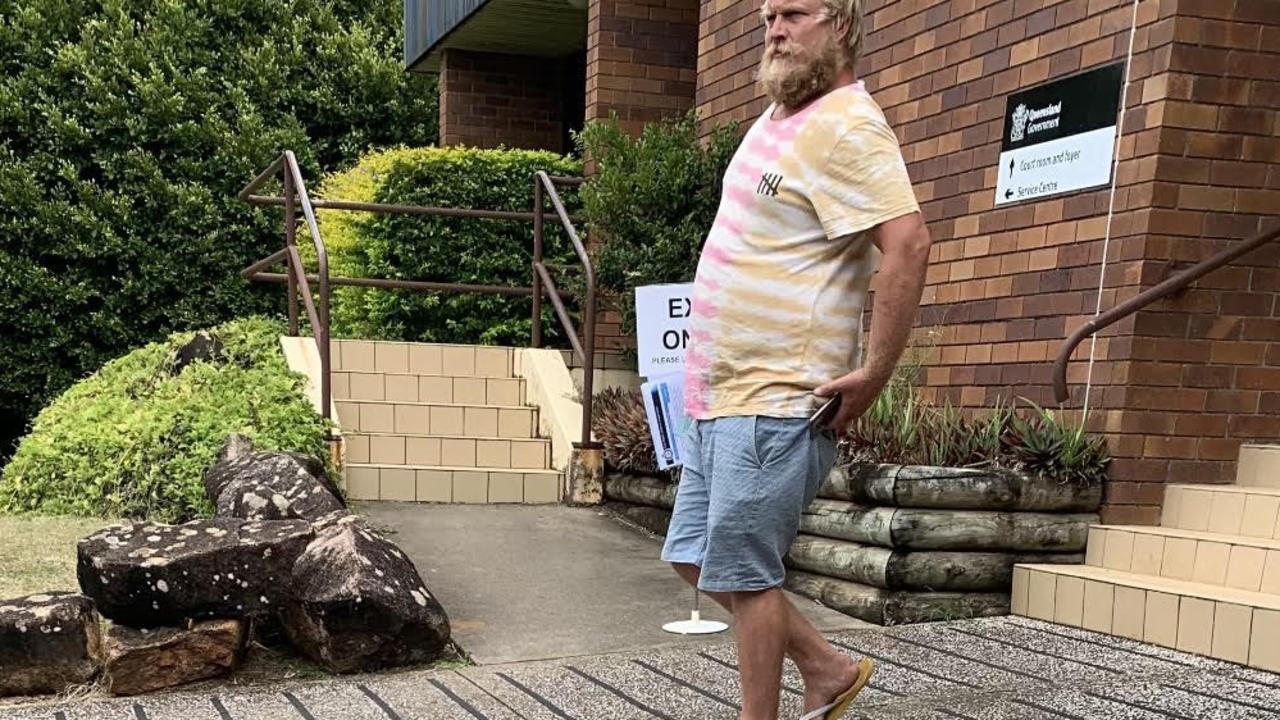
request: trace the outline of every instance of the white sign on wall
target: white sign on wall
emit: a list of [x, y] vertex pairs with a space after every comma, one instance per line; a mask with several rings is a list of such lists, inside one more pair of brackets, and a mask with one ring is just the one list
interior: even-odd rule
[[1106, 185], [1111, 180], [1120, 96], [1124, 78], [1124, 63], [1118, 63], [1093, 69], [1008, 96], [996, 187], [995, 205], [1002, 205]]
[[683, 370], [685, 352], [688, 342], [688, 319], [691, 311], [692, 283], [643, 286], [635, 288], [636, 332], [639, 375], [648, 379]]
[[1113, 161], [1113, 150], [1116, 128], [1115, 125], [1002, 153], [1000, 157], [1001, 169], [997, 183], [997, 205], [1105, 185], [1109, 182]]

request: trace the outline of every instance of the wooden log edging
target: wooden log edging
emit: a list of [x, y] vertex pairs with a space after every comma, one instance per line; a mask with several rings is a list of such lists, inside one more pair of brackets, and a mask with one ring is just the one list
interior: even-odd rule
[[619, 501], [609, 501], [604, 504], [605, 508], [626, 520], [648, 531], [661, 536], [665, 536], [668, 530], [671, 516], [671, 512], [660, 508]]
[[828, 607], [865, 621], [883, 625], [888, 625], [1008, 615], [1010, 605], [1008, 593], [920, 592], [887, 590], [849, 581], [792, 570], [787, 577], [786, 585], [787, 589], [820, 602]]
[[[1083, 553], [1089, 525], [1099, 522], [1098, 515], [1090, 513], [1048, 513], [925, 509], [863, 506], [850, 502], [818, 498], [807, 508], [801, 518], [800, 531], [806, 534], [892, 549], [997, 552]], [[605, 494], [608, 499], [670, 510], [674, 505], [676, 486], [654, 478], [614, 474], [606, 476]]]
[[1084, 487], [1011, 471], [884, 464], [855, 464], [834, 469], [819, 490], [819, 497], [853, 502], [861, 505], [929, 509], [1025, 511], [1043, 512], [1094, 512], [1101, 506], [1102, 486]]
[[632, 503], [671, 510], [674, 506], [677, 484], [667, 483], [653, 477], [613, 473], [607, 473], [605, 479], [605, 497], [610, 500]]
[[816, 499], [805, 511], [801, 519], [801, 531], [808, 534], [897, 549], [975, 551], [1083, 552], [1089, 525], [1098, 523], [1097, 514], [1079, 513], [1070, 514], [990, 511], [944, 510], [861, 506], [850, 502]]
[[802, 534], [794, 541], [786, 558], [789, 567], [820, 575], [890, 590], [969, 592], [1008, 591], [1011, 585], [1013, 565], [1019, 563], [1056, 563], [1078, 564], [1084, 561], [1084, 554], [955, 552], [947, 551], [907, 551], [876, 547]]

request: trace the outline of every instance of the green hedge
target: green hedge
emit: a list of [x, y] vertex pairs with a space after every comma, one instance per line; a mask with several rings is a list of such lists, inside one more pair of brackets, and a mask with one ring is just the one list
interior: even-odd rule
[[[333, 275], [497, 285], [528, 286], [531, 282], [532, 222], [487, 220], [414, 215], [387, 215], [321, 210], [321, 228]], [[475, 149], [452, 147], [389, 150], [371, 153], [352, 169], [327, 177], [317, 194], [332, 199], [445, 207], [529, 211], [533, 203], [533, 174], [540, 169], [556, 175], [581, 175], [580, 162], [545, 151]], [[530, 298], [472, 294], [421, 293], [398, 290], [338, 288], [334, 295], [332, 316], [334, 336], [436, 342], [526, 345], [530, 337], [531, 303]], [[572, 265], [577, 261], [558, 222], [548, 217], [547, 264]], [[562, 335], [548, 303], [544, 303], [545, 338], [552, 344]], [[571, 214], [580, 207], [576, 191], [568, 190], [561, 194]], [[553, 271], [553, 276], [568, 278], [567, 290], [575, 277]]]
[[695, 110], [680, 117], [647, 125], [639, 138], [632, 138], [620, 129], [615, 118], [589, 123], [575, 139], [584, 157], [597, 162], [597, 172], [582, 190], [584, 212], [592, 228], [602, 239], [596, 254], [599, 283], [606, 296], [621, 312], [623, 331], [629, 335], [634, 327], [634, 288], [643, 285], [692, 281], [701, 250], [718, 210], [724, 173], [741, 140], [737, 124], [724, 125], [702, 140]]
[[288, 369], [279, 346], [282, 323], [250, 317], [209, 330], [223, 345], [223, 354], [209, 361], [195, 362], [174, 373], [176, 353], [195, 333], [178, 333], [163, 342], [149, 344], [111, 362], [61, 395], [38, 415], [30, 432], [0, 476], [0, 513], [29, 512], [139, 518], [171, 522], [208, 514], [212, 510], [204, 495], [200, 474], [213, 462], [227, 434], [242, 431], [264, 449], [290, 450], [328, 457], [324, 438], [326, 425], [305, 396], [305, 379]]
[[295, 150], [309, 179], [350, 164], [371, 147], [435, 142], [437, 115], [434, 79], [403, 72], [401, 0], [184, 0], [177, 2], [154, 0], [0, 0], [0, 335], [0, 460], [35, 411], [77, 379], [122, 352], [177, 330], [205, 327], [236, 316], [281, 309], [284, 295], [277, 285], [250, 289], [237, 270], [278, 247], [282, 228], [279, 210], [252, 209], [234, 198], [240, 188], [284, 149]]

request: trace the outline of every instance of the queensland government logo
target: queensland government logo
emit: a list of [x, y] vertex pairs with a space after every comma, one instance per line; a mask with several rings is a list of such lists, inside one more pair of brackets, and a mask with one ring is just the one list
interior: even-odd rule
[[1019, 104], [1016, 108], [1012, 115], [1012, 126], [1010, 134], [1010, 142], [1019, 142], [1024, 138], [1026, 126], [1030, 115], [1028, 108], [1025, 104]]
[[1018, 142], [1029, 136], [1042, 131], [1054, 129], [1060, 127], [1063, 104], [1061, 101], [1043, 107], [1032, 109], [1021, 103], [1016, 107], [1011, 117], [1010, 142]]

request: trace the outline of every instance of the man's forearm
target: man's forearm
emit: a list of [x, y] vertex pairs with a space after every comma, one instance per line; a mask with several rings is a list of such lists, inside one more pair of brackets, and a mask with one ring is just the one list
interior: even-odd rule
[[887, 382], [902, 355], [910, 335], [922, 295], [928, 261], [929, 243], [927, 231], [922, 224], [907, 242], [886, 243], [879, 273], [884, 285], [876, 289], [871, 322], [871, 329], [865, 368], [866, 373], [881, 382]]

